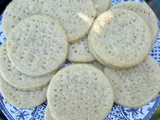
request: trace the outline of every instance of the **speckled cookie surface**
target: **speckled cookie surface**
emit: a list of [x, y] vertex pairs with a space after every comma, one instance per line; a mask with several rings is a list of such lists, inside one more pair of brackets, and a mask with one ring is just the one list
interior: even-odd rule
[[150, 50], [152, 44], [151, 43], [151, 35], [150, 30], [148, 26], [142, 18], [136, 14], [130, 11], [128, 11], [124, 9], [112, 9], [100, 15], [95, 21], [92, 27], [88, 38], [89, 44], [92, 49], [92, 52], [96, 52], [95, 53], [102, 61], [111, 66], [113, 66], [119, 68], [128, 68], [137, 64], [138, 64], [146, 58]]
[[88, 48], [88, 36], [86, 36], [86, 37], [79, 41], [69, 45], [68, 55], [67, 59], [72, 62], [91, 62], [95, 60], [95, 59], [90, 52]]
[[6, 83], [0, 75], [0, 91], [2, 95], [5, 98], [3, 99], [16, 107], [21, 108], [33, 108], [40, 105], [41, 104], [46, 101], [46, 96], [48, 85], [40, 89], [38, 89], [35, 91], [22, 91], [15, 88]]
[[90, 62], [89, 64], [94, 66], [103, 71], [104, 67], [104, 66], [97, 61], [92, 61], [94, 62]]
[[68, 43], [67, 36], [65, 31], [59, 22], [50, 16], [37, 14], [29, 17], [18, 23], [16, 26], [12, 31], [7, 41], [7, 49], [9, 58], [14, 67], [21, 72], [26, 74], [30, 76], [40, 76], [45, 75], [57, 70], [63, 63], [66, 59], [68, 50]]
[[44, 86], [48, 84], [52, 78], [54, 76], [55, 72], [45, 76], [39, 77], [31, 77], [20, 72], [14, 68], [9, 59], [7, 55], [7, 51], [6, 48], [7, 50], [6, 42], [4, 43], [0, 46], [0, 71], [1, 75], [7, 83], [11, 85], [16, 88], [23, 90], [27, 90], [36, 89]]
[[141, 17], [142, 17], [149, 27], [151, 31], [152, 39], [151, 38], [152, 44], [157, 40], [158, 31], [159, 31], [157, 20], [157, 16], [156, 18], [155, 14], [149, 7], [146, 3], [134, 2], [124, 2], [117, 4], [110, 8], [113, 9], [120, 8], [133, 11], [134, 12]]
[[15, 26], [16, 24], [25, 18], [31, 15], [36, 14], [40, 12], [41, 8], [42, 7], [45, 0], [15, 0], [11, 2], [6, 8], [3, 15], [2, 22], [3, 31], [5, 35], [5, 36], [7, 39], [11, 31]]
[[93, 0], [94, 6], [95, 4], [96, 12], [96, 16], [98, 16], [102, 13], [106, 11], [110, 8], [111, 2], [111, 0]]
[[115, 68], [117, 68], [115, 66], [108, 64], [105, 62], [99, 57], [98, 58], [98, 54], [97, 56], [95, 51], [94, 53], [94, 51], [91, 46], [93, 46], [89, 43], [91, 42], [88, 42], [88, 46], [89, 50], [92, 55], [93, 57], [94, 55], [94, 57], [98, 62], [104, 66]]
[[41, 12], [42, 14], [46, 14], [52, 16], [61, 22], [64, 28], [66, 29], [68, 37], [70, 43], [75, 42], [81, 39], [87, 35], [94, 19], [96, 15], [96, 11], [92, 0], [60, 0], [62, 1], [56, 0], [47, 0], [42, 8]]
[[155, 98], [160, 90], [160, 76], [159, 78], [160, 72], [160, 68], [158, 63], [150, 56], [148, 56], [142, 63], [138, 65], [128, 69], [118, 69], [120, 70], [110, 68], [106, 68], [105, 67], [104, 72], [109, 79], [113, 86], [115, 93], [115, 102], [120, 105], [124, 107], [133, 108], [139, 108], [147, 104], [153, 99]]
[[45, 110], [44, 120], [55, 120], [51, 117], [49, 107], [47, 106]]
[[101, 70], [97, 69], [97, 68], [90, 65], [84, 64], [73, 64], [75, 65], [70, 65], [60, 70], [53, 78], [49, 86], [47, 93], [48, 103], [51, 114], [51, 116], [55, 118], [56, 120], [60, 120], [64, 119], [69, 120], [75, 119], [76, 120], [82, 120], [86, 119], [91, 120], [101, 120], [105, 119], [107, 115], [110, 111], [112, 107], [114, 99], [114, 96], [112, 87], [109, 81]]

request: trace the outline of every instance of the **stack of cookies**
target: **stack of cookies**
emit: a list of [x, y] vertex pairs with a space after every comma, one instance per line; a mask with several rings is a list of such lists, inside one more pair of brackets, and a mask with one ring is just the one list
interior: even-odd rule
[[[110, 112], [114, 102], [124, 107], [137, 108], [142, 106], [148, 103], [155, 98], [160, 90], [160, 69], [158, 64], [152, 57], [148, 55], [156, 39], [158, 32], [158, 26], [156, 16], [152, 11], [145, 3], [129, 2], [120, 3], [110, 8], [111, 0], [37, 0], [15, 0], [10, 3], [6, 9], [3, 16], [2, 23], [3, 31], [7, 40], [0, 48], [0, 91], [6, 101], [19, 108], [30, 108], [38, 106], [48, 99], [48, 104], [45, 113], [45, 120], [104, 120]], [[74, 64], [61, 69], [60, 66], [67, 60]]]
[[39, 14], [44, 1], [42, 0], [35, 1], [33, 0], [28, 1], [28, 0], [23, 1], [19, 0], [11, 2], [4, 12], [2, 25], [4, 33], [7, 39], [7, 41], [1, 46], [0, 51], [0, 72], [2, 77], [1, 80], [1, 85], [0, 89], [5, 101], [7, 101], [13, 105], [20, 108], [30, 108], [38, 106], [47, 100], [46, 95], [49, 82], [66, 59], [68, 51], [68, 41], [66, 32], [62, 26], [59, 21], [50, 16]]

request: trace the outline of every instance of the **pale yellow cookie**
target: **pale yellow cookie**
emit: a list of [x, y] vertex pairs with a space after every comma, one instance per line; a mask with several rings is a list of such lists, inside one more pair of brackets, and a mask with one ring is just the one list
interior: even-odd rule
[[54, 72], [48, 75], [40, 77], [31, 77], [20, 72], [15, 69], [11, 63], [7, 55], [7, 52], [6, 48], [7, 50], [6, 42], [4, 43], [0, 46], [0, 71], [1, 75], [7, 83], [16, 88], [23, 90], [31, 90], [39, 88], [44, 86], [48, 84], [54, 75], [56, 73]]
[[[151, 35], [150, 30], [148, 26], [142, 18], [133, 12], [123, 9], [112, 9], [100, 15], [95, 21], [92, 27], [88, 37], [89, 47], [94, 53], [99, 59], [95, 58], [100, 62], [104, 62], [104, 63], [114, 67], [121, 68], [128, 68], [138, 64], [144, 60], [147, 56], [150, 50], [151, 46]], [[101, 61], [98, 60], [100, 59]]]
[[93, 0], [94, 6], [95, 4], [96, 12], [97, 12], [96, 16], [98, 16], [102, 13], [106, 11], [110, 8], [111, 2], [111, 0]]
[[89, 63], [87, 63], [94, 66], [103, 71], [104, 67], [104, 66], [97, 61], [92, 62]]
[[67, 56], [68, 50], [68, 43], [67, 36], [65, 31], [59, 22], [55, 19], [51, 17], [46, 15], [37, 14], [29, 17], [18, 23], [11, 33], [7, 40], [7, 50], [9, 58], [12, 64], [16, 69], [25, 74], [31, 76], [40, 76], [45, 75], [57, 70], [65, 61]]
[[57, 72], [57, 73], [53, 78], [50, 84], [47, 92], [48, 104], [51, 114], [51, 116], [57, 120], [87, 120], [85, 119], [92, 120], [103, 120], [106, 118], [110, 111], [112, 107], [114, 99], [114, 95], [112, 87], [109, 81], [102, 71], [95, 67], [87, 64], [74, 64], [66, 67]]
[[105, 63], [101, 58], [97, 56], [95, 52], [93, 50], [91, 46], [90, 44], [89, 46], [90, 43], [88, 41], [88, 49], [89, 47], [90, 53], [93, 55], [91, 56], [95, 56], [94, 57], [98, 62], [104, 66], [115, 68], [117, 68], [115, 66]]
[[11, 86], [5, 82], [1, 76], [0, 77], [0, 91], [4, 99], [4, 101], [6, 101], [13, 105], [14, 106], [20, 108], [33, 108], [40, 105], [41, 104], [46, 101], [46, 94], [48, 86], [48, 85], [42, 88], [38, 89], [34, 91], [26, 91], [18, 90], [18, 89]]
[[95, 60], [95, 59], [90, 52], [88, 48], [88, 36], [86, 36], [86, 37], [79, 41], [71, 44], [69, 46], [68, 55], [67, 59], [72, 62], [84, 62], [82, 63], [87, 62], [91, 62]]
[[49, 107], [47, 106], [45, 110], [44, 120], [55, 120], [51, 117]]
[[15, 0], [11, 2], [6, 8], [4, 12], [2, 20], [2, 24], [3, 32], [6, 38], [8, 38], [9, 35], [11, 31], [15, 26], [16, 24], [25, 18], [31, 15], [36, 14], [40, 12], [41, 8], [42, 7], [45, 0]]
[[104, 72], [109, 79], [113, 86], [115, 93], [115, 102], [120, 105], [124, 107], [134, 108], [138, 108], [143, 106], [147, 104], [153, 99], [155, 98], [160, 90], [160, 76], [159, 78], [160, 72], [160, 68], [158, 63], [150, 56], [148, 56], [142, 63], [138, 65], [128, 69], [114, 69], [105, 67]]
[[119, 3], [111, 7], [111, 9], [122, 8], [120, 9], [132, 10], [130, 11], [134, 12], [141, 17], [142, 17], [149, 27], [151, 31], [152, 39], [151, 38], [152, 44], [157, 40], [157, 37], [159, 30], [157, 19], [156, 15], [155, 14], [149, 7], [146, 3], [144, 3], [131, 1], [129, 2], [125, 2]]
[[52, 16], [61, 22], [64, 28], [66, 29], [68, 37], [69, 42], [72, 43], [77, 41], [81, 39], [87, 35], [94, 19], [96, 15], [96, 11], [92, 0], [55, 0], [47, 0], [44, 4], [41, 11], [42, 14], [46, 14]]

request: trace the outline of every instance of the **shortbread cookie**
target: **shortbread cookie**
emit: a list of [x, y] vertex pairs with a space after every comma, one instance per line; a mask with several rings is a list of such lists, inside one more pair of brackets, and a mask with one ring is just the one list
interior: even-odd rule
[[96, 52], [95, 53], [102, 61], [111, 66], [113, 66], [119, 68], [128, 68], [137, 64], [138, 64], [144, 60], [147, 56], [150, 50], [151, 46], [151, 35], [150, 30], [148, 26], [142, 18], [133, 12], [122, 9], [112, 9], [100, 15], [95, 21], [93, 25], [89, 34], [88, 40], [89, 44], [92, 49], [92, 52]]
[[41, 12], [42, 14], [46, 14], [52, 16], [61, 22], [65, 29], [66, 29], [68, 37], [70, 43], [73, 42], [75, 42], [81, 39], [87, 35], [94, 19], [96, 15], [96, 11], [92, 0], [60, 0], [62, 1], [56, 0], [47, 0], [42, 8]]
[[104, 72], [109, 79], [113, 86], [115, 93], [115, 102], [120, 105], [124, 107], [134, 108], [138, 108], [143, 106], [147, 104], [153, 99], [154, 99], [160, 90], [160, 76], [159, 78], [160, 72], [160, 68], [157, 62], [150, 56], [148, 56], [141, 64], [128, 69], [118, 69], [120, 70], [110, 68], [106, 68], [105, 67]]
[[[88, 64], [93, 66], [103, 71], [104, 67], [104, 66], [97, 61], [92, 61], [94, 62], [86, 63], [82, 63], [84, 64]], [[72, 61], [72, 64], [83, 64], [81, 63], [73, 63]]]
[[84, 64], [73, 64], [75, 65], [70, 65], [60, 70], [53, 78], [49, 86], [47, 93], [48, 103], [52, 118], [54, 118], [57, 120], [74, 120], [72, 119], [78, 120], [82, 120], [86, 119], [91, 120], [102, 120], [106, 118], [112, 107], [114, 99], [114, 95], [112, 87], [109, 81], [102, 71], [95, 67], [90, 65]]
[[51, 117], [49, 107], [47, 106], [45, 110], [44, 120], [55, 120]]
[[89, 64], [94, 66], [99, 69], [103, 71], [104, 67], [103, 65], [96, 61], [92, 62], [89, 63]]
[[88, 48], [88, 36], [86, 36], [86, 37], [79, 41], [71, 44], [69, 46], [68, 55], [67, 59], [72, 62], [91, 62], [95, 60], [95, 59], [90, 52]]
[[12, 31], [7, 41], [8, 44], [7, 49], [9, 58], [14, 67], [18, 70], [30, 76], [40, 76], [48, 74], [58, 69], [63, 63], [66, 59], [68, 51], [68, 45], [67, 36], [65, 31], [58, 21], [53, 18], [49, 16], [45, 15], [36, 14], [36, 15], [31, 16], [18, 23], [14, 29]]
[[45, 0], [15, 0], [11, 2], [7, 7], [4, 12], [2, 20], [2, 25], [4, 34], [7, 39], [12, 29], [14, 28], [16, 24], [25, 18], [31, 15], [39, 13], [43, 4]]
[[119, 3], [111, 7], [111, 9], [121, 8], [123, 9], [130, 10], [134, 12], [144, 19], [144, 20], [147, 24], [149, 27], [151, 31], [152, 39], [151, 38], [152, 44], [157, 40], [157, 37], [159, 29], [158, 25], [157, 18], [154, 13], [148, 6], [147, 4], [146, 6], [146, 3], [135, 2], [131, 1], [133, 2], [129, 1], [131, 2], [125, 2]]
[[14, 106], [20, 108], [33, 108], [40, 105], [41, 104], [46, 101], [46, 96], [48, 85], [40, 89], [38, 89], [34, 91], [24, 91], [18, 90], [18, 89], [11, 86], [5, 82], [1, 76], [0, 77], [0, 91], [4, 99], [4, 101], [6, 101], [13, 105]]
[[93, 0], [94, 5], [95, 3], [96, 12], [97, 12], [96, 16], [98, 16], [102, 13], [106, 11], [110, 8], [111, 2], [111, 0]]
[[93, 57], [94, 55], [94, 57], [98, 62], [104, 66], [115, 68], [116, 68], [116, 67], [108, 64], [103, 61], [102, 60], [102, 59], [98, 57], [91, 47], [91, 45], [89, 45], [90, 43], [88, 41], [88, 47], [90, 52], [92, 55]]
[[15, 69], [11, 63], [7, 55], [7, 50], [6, 50], [7, 48], [6, 43], [7, 42], [3, 43], [4, 44], [0, 46], [0, 71], [1, 75], [7, 83], [16, 88], [23, 90], [30, 90], [39, 88], [44, 86], [48, 84], [52, 78], [54, 76], [55, 72], [45, 76], [39, 77], [31, 77], [20, 72]]

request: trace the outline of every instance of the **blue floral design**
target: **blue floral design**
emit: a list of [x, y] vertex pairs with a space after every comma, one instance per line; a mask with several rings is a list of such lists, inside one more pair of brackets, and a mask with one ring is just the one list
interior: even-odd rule
[[0, 46], [6, 39], [3, 33], [2, 28], [2, 24], [1, 26], [2, 22], [2, 17], [3, 13], [0, 17]]
[[[143, 119], [139, 118], [139, 115], [142, 116], [144, 115], [142, 109], [143, 108], [137, 109], [133, 109], [127, 108], [124, 113], [125, 116], [129, 118], [130, 118], [128, 113], [131, 113], [132, 118], [134, 118], [136, 120], [141, 120]], [[121, 109], [124, 110], [124, 108]]]
[[71, 64], [71, 62], [66, 60], [65, 63], [59, 68], [61, 69]]
[[13, 113], [11, 114], [16, 114], [16, 119], [21, 120], [25, 120], [25, 117], [29, 116], [29, 115], [28, 111], [26, 111], [22, 109], [18, 110], [15, 106], [14, 108], [13, 106], [14, 110], [9, 110]]
[[159, 104], [160, 102], [160, 96], [156, 98], [151, 101], [151, 102], [144, 106], [140, 108], [136, 109], [126, 108], [122, 107], [120, 108], [122, 112], [123, 115], [124, 113], [125, 118], [128, 120], [148, 120], [150, 117], [151, 116], [150, 113], [153, 113], [155, 109], [154, 109], [156, 104]]
[[47, 101], [43, 103], [42, 106], [46, 108], [47, 104]]
[[2, 95], [0, 93], [0, 100], [3, 100], [4, 99]]
[[[29, 109], [21, 109], [13, 106], [7, 102], [4, 102], [3, 99], [4, 98], [0, 99], [0, 107], [1, 109], [9, 120], [29, 120], [33, 119], [36, 114], [38, 110], [37, 111], [37, 107]], [[0, 95], [1, 97], [1, 93]]]
[[120, 0], [120, 2], [125, 2], [130, 1], [143, 2], [145, 1], [143, 0]]
[[160, 64], [160, 47], [155, 47], [150, 51], [150, 55]]
[[45, 107], [41, 106], [38, 107], [38, 112], [37, 113], [33, 119], [34, 120], [44, 120], [44, 117]]
[[125, 120], [127, 119], [123, 116], [120, 106], [116, 104], [114, 104], [112, 109], [108, 116], [107, 116], [106, 120]]

